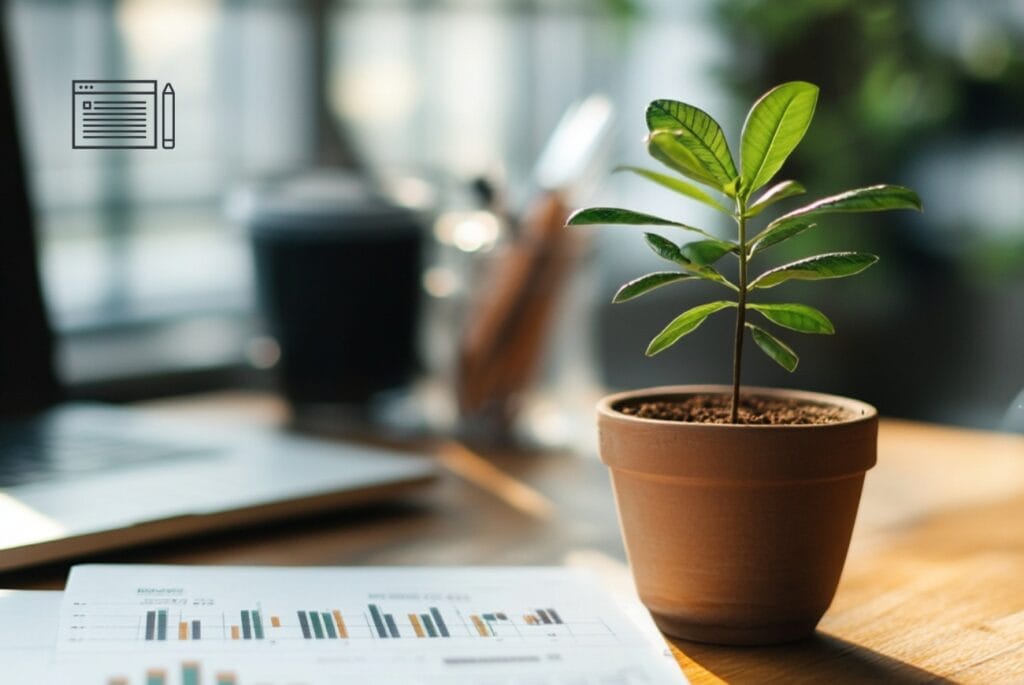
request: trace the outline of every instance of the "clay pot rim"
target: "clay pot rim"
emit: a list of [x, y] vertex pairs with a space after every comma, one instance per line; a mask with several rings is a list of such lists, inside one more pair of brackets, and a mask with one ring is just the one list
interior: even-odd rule
[[790, 398], [817, 404], [837, 406], [847, 410], [853, 415], [850, 419], [821, 424], [725, 424], [698, 422], [689, 422], [633, 416], [620, 411], [614, 407], [623, 401], [640, 399], [688, 396], [707, 394], [728, 394], [732, 392], [732, 386], [716, 384], [698, 384], [694, 385], [678, 385], [656, 386], [613, 393], [600, 399], [597, 405], [597, 411], [601, 418], [614, 421], [641, 424], [685, 427], [691, 430], [695, 428], [726, 431], [748, 430], [769, 431], [818, 431], [868, 422], [877, 418], [878, 412], [875, 407], [862, 401], [838, 395], [794, 389], [753, 386], [743, 386], [740, 392], [744, 395]]

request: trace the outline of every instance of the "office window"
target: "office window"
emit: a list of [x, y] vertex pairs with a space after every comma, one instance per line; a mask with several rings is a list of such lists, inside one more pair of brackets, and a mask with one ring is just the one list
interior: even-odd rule
[[[71, 335], [121, 327], [228, 316], [251, 311], [250, 266], [244, 237], [227, 222], [223, 208], [226, 193], [243, 180], [305, 167], [312, 156], [310, 21], [299, 5], [283, 2], [160, 1], [76, 2], [14, 0], [7, 5], [9, 37], [24, 145], [42, 241], [42, 274], [53, 321], [59, 333]], [[72, 79], [157, 79], [160, 88], [170, 82], [176, 91], [177, 147], [173, 150], [71, 150], [69, 125], [70, 89]], [[215, 357], [234, 354], [237, 339], [206, 336]], [[65, 365], [76, 366], [74, 351], [61, 355]], [[92, 355], [84, 366], [108, 368]], [[86, 368], [68, 368], [67, 374], [90, 373]]]
[[[680, 8], [670, 3], [631, 13], [618, 2], [513, 3], [509, 2], [286, 2], [282, 0], [11, 0], [6, 7], [24, 141], [42, 241], [42, 273], [54, 323], [66, 342], [104, 331], [147, 327], [147, 351], [165, 349], [163, 362], [174, 368], [238, 357], [251, 330], [252, 276], [245, 237], [226, 217], [225, 204], [232, 190], [252, 180], [305, 169], [322, 159], [324, 145], [319, 109], [375, 175], [417, 174], [433, 181], [463, 183], [483, 173], [503, 179], [515, 200], [528, 192], [530, 170], [548, 134], [570, 102], [596, 91], [608, 92], [629, 118], [672, 84], [722, 100], [708, 67], [722, 55], [721, 44], [708, 28], [706, 7], [699, 3]], [[177, 140], [175, 150], [71, 150], [69, 110], [72, 79], [151, 79], [175, 87]], [[122, 349], [107, 342], [79, 355], [73, 343], [62, 346], [66, 376], [136, 373], [157, 362], [140, 357], [128, 371]], [[617, 158], [636, 157], [634, 126], [623, 127]], [[198, 321], [218, 321], [212, 333], [192, 336]], [[160, 332], [173, 324], [176, 334]]]

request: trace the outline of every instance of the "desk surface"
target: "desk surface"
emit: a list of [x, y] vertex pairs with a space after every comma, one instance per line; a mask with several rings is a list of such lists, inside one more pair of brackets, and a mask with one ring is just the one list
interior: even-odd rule
[[[848, 561], [834, 602], [813, 638], [789, 646], [737, 649], [670, 641], [676, 657], [692, 683], [747, 682], [919, 683], [945, 680], [980, 683], [1024, 682], [1024, 437], [885, 420], [881, 424], [879, 465], [869, 472]], [[439, 484], [397, 505], [378, 506], [104, 555], [96, 560], [112, 562], [295, 565], [585, 564], [622, 569], [624, 556], [605, 468], [596, 460], [567, 455], [479, 455], [451, 444], [438, 449], [447, 472]], [[216, 395], [194, 400], [160, 403], [152, 408], [202, 420], [278, 424], [285, 420], [285, 408], [271, 397], [255, 395]], [[0, 587], [62, 588], [66, 564], [0, 575]]]

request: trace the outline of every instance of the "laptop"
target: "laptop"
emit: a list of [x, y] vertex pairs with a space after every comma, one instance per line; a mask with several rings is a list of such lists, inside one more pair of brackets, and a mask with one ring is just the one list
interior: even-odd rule
[[0, 132], [0, 196], [5, 197], [0, 233], [0, 571], [174, 537], [310, 513], [394, 497], [435, 479], [433, 461], [388, 451], [267, 431], [219, 429], [159, 418], [141, 411], [98, 405], [61, 403], [53, 365], [53, 340], [45, 313], [38, 272], [32, 217], [18, 139], [3, 21], [0, 17]]

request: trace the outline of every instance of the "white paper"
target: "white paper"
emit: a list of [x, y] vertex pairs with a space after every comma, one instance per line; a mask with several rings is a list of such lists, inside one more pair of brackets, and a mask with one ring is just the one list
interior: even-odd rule
[[665, 654], [664, 643], [652, 640], [598, 586], [588, 572], [562, 568], [306, 568], [116, 566], [75, 566], [70, 576], [61, 611], [54, 682], [141, 685], [186, 685], [197, 668], [201, 685], [338, 685], [345, 683], [399, 684], [613, 685], [686, 683], [677, 664]]
[[62, 593], [42, 591], [20, 591], [0, 590], [0, 672], [0, 682], [18, 684], [46, 683], [54, 652]]

